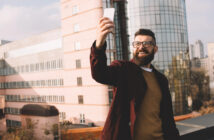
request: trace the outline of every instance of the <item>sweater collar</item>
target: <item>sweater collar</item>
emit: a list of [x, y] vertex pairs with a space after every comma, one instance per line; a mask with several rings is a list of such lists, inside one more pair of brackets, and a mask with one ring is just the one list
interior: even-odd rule
[[[138, 66], [137, 64], [137, 66], [144, 70], [148, 72], [152, 72], [154, 68], [152, 64], [151, 63], [151, 68], [147, 68], [142, 66]], [[134, 59], [129, 60], [134, 63], [135, 63], [134, 60]]]
[[140, 68], [148, 72], [152, 72], [153, 69], [151, 68], [142, 67]]

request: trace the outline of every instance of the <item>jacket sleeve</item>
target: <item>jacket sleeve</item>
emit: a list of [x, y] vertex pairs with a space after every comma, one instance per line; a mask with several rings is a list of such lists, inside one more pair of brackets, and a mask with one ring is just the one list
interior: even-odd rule
[[114, 86], [117, 86], [118, 84], [119, 74], [121, 67], [121, 63], [118, 61], [117, 60], [112, 62], [110, 66], [107, 66], [107, 58], [105, 52], [107, 44], [106, 41], [104, 45], [101, 50], [100, 48], [99, 51], [95, 46], [96, 42], [95, 40], [91, 48], [90, 59], [91, 68], [91, 72], [93, 79], [94, 79], [98, 82], [102, 84], [106, 84]]
[[168, 80], [166, 78], [167, 83], [166, 81], [167, 85], [167, 93], [170, 93], [166, 95], [169, 97], [167, 97], [168, 101], [167, 100], [168, 111], [168, 115], [167, 119], [169, 124], [168, 126], [169, 126], [167, 130], [166, 129], [166, 134], [167, 140], [173, 140], [171, 139], [176, 140], [180, 140], [180, 135], [178, 129], [177, 130], [176, 126], [173, 113], [172, 105], [172, 101], [170, 92], [168, 84]]

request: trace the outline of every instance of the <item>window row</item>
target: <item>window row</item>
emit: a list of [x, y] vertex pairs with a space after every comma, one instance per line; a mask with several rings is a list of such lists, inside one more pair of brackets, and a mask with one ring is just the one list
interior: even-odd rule
[[145, 7], [156, 6], [171, 6], [169, 7], [173, 6], [178, 7], [182, 7], [182, 2], [179, 0], [172, 0], [174, 1], [170, 0], [159, 0], [161, 1], [155, 0], [144, 0], [140, 2], [142, 3], [140, 4], [144, 4]]
[[12, 120], [6, 119], [6, 126], [9, 127], [21, 127], [21, 122], [19, 121]]
[[36, 72], [50, 70], [58, 69], [63, 68], [63, 63], [62, 59], [60, 59], [56, 60], [48, 61], [44, 62], [32, 64], [28, 64], [14, 67], [12, 67], [8, 65], [3, 69], [0, 69], [0, 75], [11, 75], [19, 73]]
[[22, 88], [40, 87], [48, 87], [59, 86], [63, 86], [64, 84], [64, 83], [63, 79], [51, 79], [47, 80], [43, 80], [29, 81], [20, 81], [8, 82], [0, 83], [0, 89], [7, 89]]
[[48, 102], [53, 103], [63, 103], [65, 102], [65, 98], [64, 96], [50, 95], [5, 95], [5, 98], [6, 102], [37, 102], [44, 103]]
[[160, 24], [164, 25], [165, 24], [182, 25], [185, 25], [184, 20], [185, 19], [181, 16], [171, 15], [163, 15], [157, 14], [155, 15], [147, 15], [142, 17], [142, 21], [141, 19], [143, 25], [149, 25], [156, 24], [154, 25]]
[[5, 114], [12, 114], [19, 115], [20, 113], [20, 109], [18, 108], [5, 107], [4, 112], [5, 110]]

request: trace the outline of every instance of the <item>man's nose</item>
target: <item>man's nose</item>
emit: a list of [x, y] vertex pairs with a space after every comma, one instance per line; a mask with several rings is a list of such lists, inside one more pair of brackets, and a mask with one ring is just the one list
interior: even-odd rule
[[144, 44], [143, 46], [142, 42], [138, 48], [139, 50], [140, 48], [140, 50], [144, 48]]

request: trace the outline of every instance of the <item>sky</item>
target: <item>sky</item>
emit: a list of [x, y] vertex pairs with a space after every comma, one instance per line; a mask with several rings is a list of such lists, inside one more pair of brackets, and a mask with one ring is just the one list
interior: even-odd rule
[[207, 43], [214, 42], [214, 10], [213, 6], [214, 4], [214, 0], [186, 0], [187, 21], [188, 27], [189, 44], [194, 44], [196, 40], [200, 40], [204, 43], [205, 47]]
[[[60, 0], [0, 0], [0, 39], [10, 40], [15, 41], [13, 40], [18, 40], [56, 28], [60, 28]], [[195, 41], [199, 39], [203, 42], [205, 46], [209, 42], [214, 42], [214, 10], [213, 6], [214, 4], [214, 0], [186, 0], [187, 18], [188, 29], [189, 43], [193, 45]]]
[[11, 41], [18, 40], [29, 37], [33, 35], [39, 34], [56, 28], [60, 28], [60, 1], [58, 0], [0, 0], [0, 39], [5, 40], [9, 40]]

